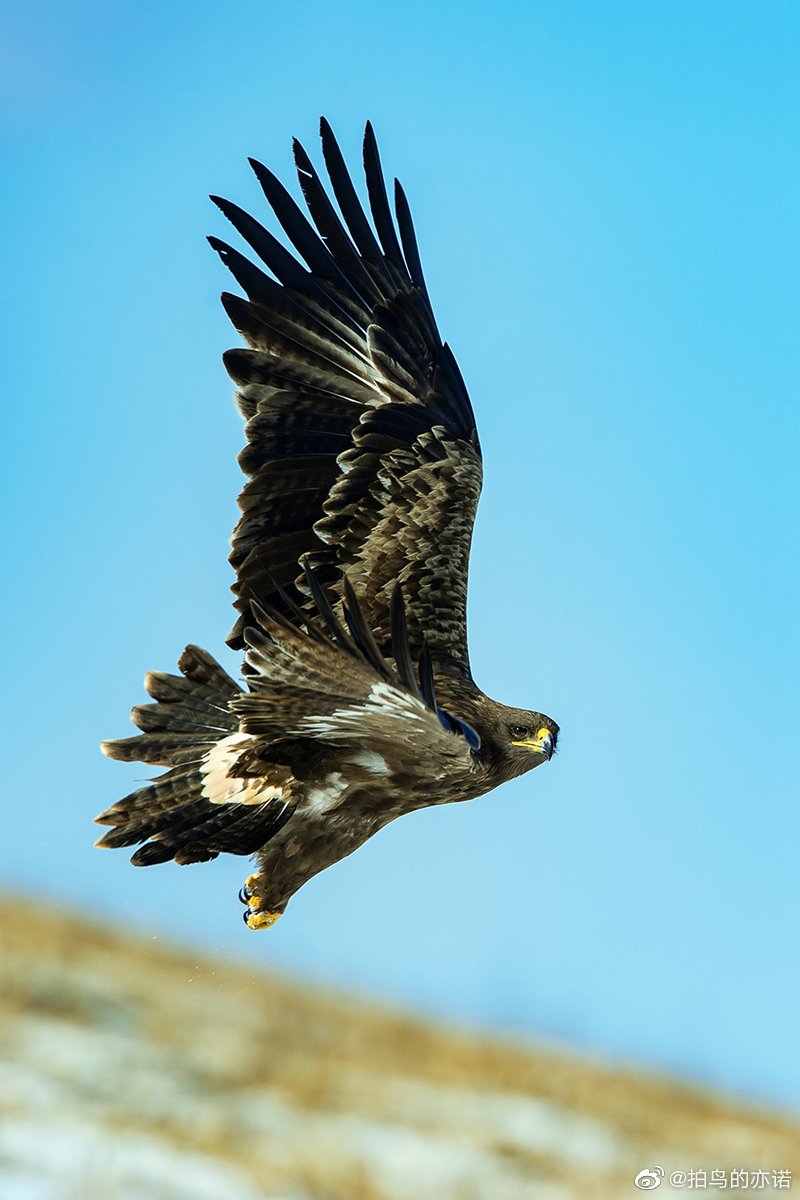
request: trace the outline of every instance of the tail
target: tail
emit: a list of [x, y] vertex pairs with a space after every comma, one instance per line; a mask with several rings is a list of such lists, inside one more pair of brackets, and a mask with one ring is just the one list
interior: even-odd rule
[[97, 841], [96, 846], [116, 848], [146, 842], [131, 857], [133, 865], [148, 865], [173, 859], [179, 864], [206, 861], [223, 852], [250, 854], [266, 841], [265, 832], [274, 833], [278, 815], [273, 805], [212, 802], [202, 793], [207, 779], [202, 770], [215, 746], [239, 732], [239, 719], [230, 709], [230, 701], [242, 695], [242, 690], [205, 650], [189, 645], [179, 660], [180, 677], [152, 671], [145, 678], [145, 688], [157, 703], [134, 707], [131, 717], [142, 733], [133, 737], [102, 742], [101, 749], [109, 758], [167, 766], [169, 770], [142, 788], [125, 797], [95, 819], [97, 824], [114, 826]]

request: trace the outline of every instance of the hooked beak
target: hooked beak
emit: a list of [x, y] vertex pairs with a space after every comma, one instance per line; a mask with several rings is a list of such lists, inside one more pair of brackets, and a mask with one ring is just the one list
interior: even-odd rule
[[553, 737], [550, 731], [542, 726], [537, 732], [535, 738], [528, 738], [518, 741], [513, 741], [512, 745], [525, 747], [544, 756], [548, 762], [552, 757], [555, 747]]

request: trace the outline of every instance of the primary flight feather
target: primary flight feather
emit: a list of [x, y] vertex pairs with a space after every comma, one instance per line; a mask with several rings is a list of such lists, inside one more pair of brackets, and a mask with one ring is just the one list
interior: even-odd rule
[[466, 606], [469, 549], [482, 476], [480, 448], [468, 394], [450, 349], [440, 338], [429, 301], [407, 201], [397, 182], [393, 218], [372, 127], [365, 127], [364, 158], [370, 225], [330, 128], [323, 119], [320, 137], [333, 200], [299, 142], [293, 152], [309, 219], [267, 167], [250, 160], [264, 194], [295, 253], [235, 204], [212, 197], [263, 265], [256, 264], [219, 238], [209, 239], [247, 298], [223, 293], [224, 308], [248, 345], [224, 354], [248, 440], [239, 462], [248, 480], [238, 500], [243, 513], [231, 539], [238, 617], [228, 644], [245, 652], [242, 687], [204, 651], [189, 645], [179, 661], [180, 676], [149, 672], [144, 685], [155, 702], [132, 709], [140, 735], [102, 743], [109, 757], [169, 767], [165, 773], [98, 816], [97, 823], [112, 826], [96, 844], [108, 847], [139, 845], [133, 864], [202, 862], [224, 852], [256, 856], [258, 867], [241, 892], [249, 928], [270, 927], [303, 882], [354, 850], [393, 818], [425, 806], [473, 798], [551, 759], [559, 733], [554, 720], [538, 712], [506, 707], [486, 697], [472, 680], [467, 649]]

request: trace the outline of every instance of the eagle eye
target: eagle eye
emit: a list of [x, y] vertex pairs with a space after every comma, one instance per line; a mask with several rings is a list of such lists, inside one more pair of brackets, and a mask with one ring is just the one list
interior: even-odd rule
[[526, 737], [529, 733], [529, 728], [525, 726], [517, 725], [512, 727], [512, 734], [515, 739], [521, 739]]

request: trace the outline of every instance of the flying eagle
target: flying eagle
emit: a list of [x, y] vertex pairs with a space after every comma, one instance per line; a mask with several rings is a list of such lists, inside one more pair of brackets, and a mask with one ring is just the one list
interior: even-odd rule
[[248, 299], [224, 293], [223, 306], [248, 346], [224, 354], [248, 440], [238, 462], [249, 480], [238, 497], [242, 515], [231, 540], [238, 618], [227, 642], [245, 653], [241, 687], [208, 653], [190, 644], [179, 659], [180, 676], [149, 672], [144, 685], [155, 702], [132, 709], [139, 735], [102, 743], [108, 757], [170, 768], [95, 819], [113, 827], [96, 843], [107, 848], [140, 845], [130, 860], [136, 865], [201, 862], [224, 852], [256, 856], [258, 868], [240, 892], [250, 929], [271, 927], [295, 892], [314, 875], [349, 854], [395, 817], [427, 806], [472, 799], [552, 758], [559, 728], [549, 716], [496, 703], [479, 691], [470, 672], [466, 632], [468, 555], [483, 471], [472, 406], [452, 352], [440, 339], [426, 287], [407, 201], [397, 182], [392, 216], [372, 127], [366, 125], [363, 156], [371, 224], [362, 207], [331, 129], [323, 119], [320, 140], [335, 205], [301, 144], [293, 142], [299, 182], [311, 221], [267, 167], [250, 160], [263, 192], [295, 253], [235, 204], [211, 197], [264, 266], [259, 266], [217, 237], [208, 239]]

